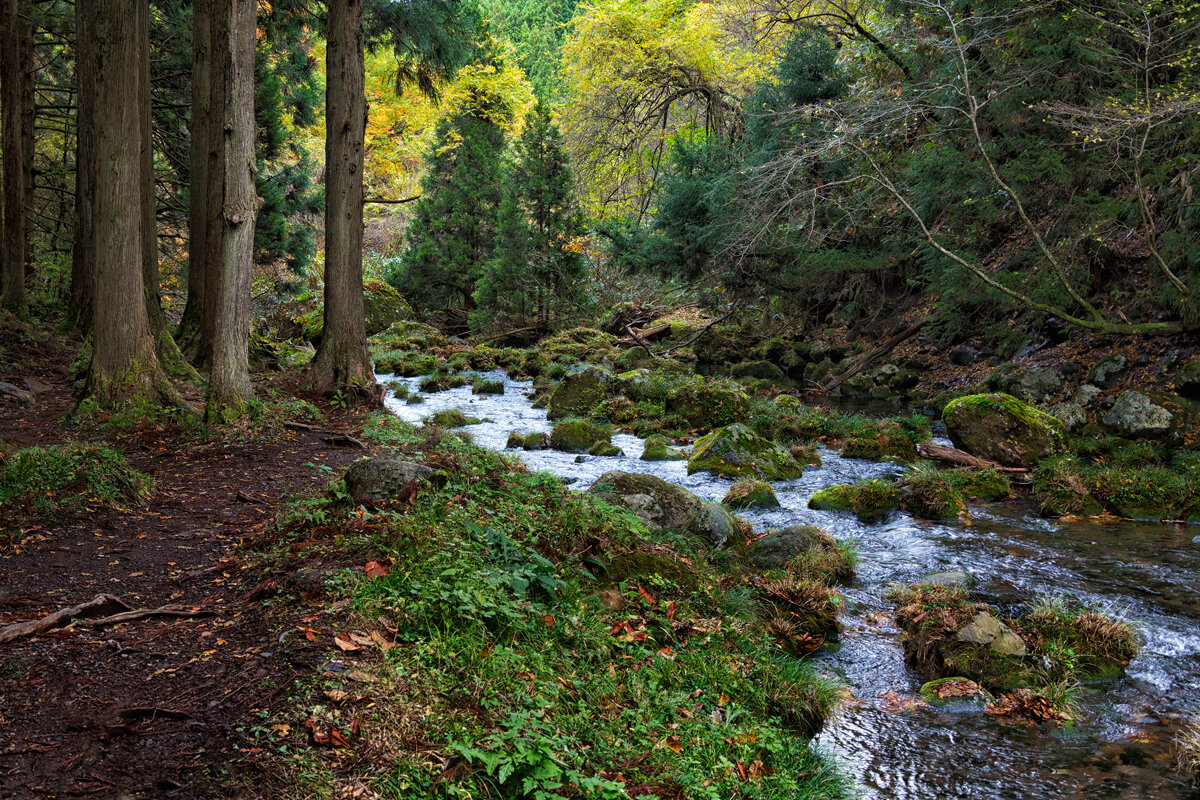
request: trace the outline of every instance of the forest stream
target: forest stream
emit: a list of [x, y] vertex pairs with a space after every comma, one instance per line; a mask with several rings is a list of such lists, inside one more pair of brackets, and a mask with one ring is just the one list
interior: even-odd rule
[[[864, 798], [954, 798], [961, 800], [1114, 798], [1179, 799], [1189, 797], [1188, 784], [1174, 768], [1171, 740], [1200, 689], [1200, 527], [1183, 525], [1045, 520], [1021, 500], [972, 507], [970, 521], [926, 522], [900, 511], [884, 524], [864, 525], [850, 514], [809, 510], [806, 503], [814, 491], [831, 485], [902, 473], [902, 466], [841, 458], [835, 451], [821, 450], [822, 467], [806, 469], [802, 478], [773, 484], [782, 508], [739, 512], [759, 529], [809, 523], [857, 543], [860, 556], [856, 580], [841, 588], [846, 600], [840, 642], [813, 656], [818, 670], [841, 677], [849, 696], [815, 742], [834, 756]], [[934, 709], [918, 701], [922, 678], [906, 664], [886, 593], [892, 583], [911, 583], [929, 572], [962, 568], [974, 576], [976, 593], [1002, 608], [1012, 608], [1041, 593], [1063, 592], [1134, 622], [1142, 638], [1142, 648], [1120, 681], [1084, 689], [1081, 698], [1081, 721], [1073, 727], [1039, 726], [977, 710]], [[496, 372], [487, 376], [505, 380], [504, 395], [472, 395], [470, 386], [428, 395], [416, 406], [389, 396], [388, 409], [409, 422], [419, 422], [436, 411], [457, 408], [488, 421], [467, 428], [477, 445], [503, 451], [510, 431], [551, 431], [545, 411], [531, 408], [531, 384]], [[683, 486], [706, 500], [721, 501], [732, 482], [703, 473], [687, 476], [685, 461], [641, 462], [642, 440], [619, 433], [612, 440], [625, 456], [595, 457], [555, 451], [512, 451], [532, 470], [556, 473], [582, 491], [609, 469], [648, 473]], [[420, 379], [379, 375], [382, 383], [397, 379], [415, 390]]]

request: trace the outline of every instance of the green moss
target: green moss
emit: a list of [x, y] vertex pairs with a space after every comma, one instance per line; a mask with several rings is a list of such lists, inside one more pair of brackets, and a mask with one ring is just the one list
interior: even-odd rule
[[977, 498], [984, 501], [995, 501], [1005, 499], [1012, 495], [1012, 483], [1006, 474], [993, 470], [955, 469], [944, 473], [954, 488], [963, 496], [969, 498]]
[[666, 405], [668, 411], [686, 420], [689, 425], [702, 429], [708, 429], [731, 425], [744, 419], [750, 410], [750, 399], [744, 393], [720, 387], [702, 386], [686, 386], [677, 390], [670, 396]]
[[550, 437], [550, 445], [553, 449], [574, 452], [586, 452], [598, 442], [611, 443], [611, 430], [608, 426], [589, 420], [573, 419], [559, 422], [554, 425]]
[[672, 593], [679, 591], [689, 593], [699, 589], [699, 577], [695, 567], [670, 548], [661, 546], [615, 555], [605, 566], [602, 573], [604, 581], [615, 584], [632, 579], [642, 584], [657, 585]]
[[600, 457], [612, 457], [623, 456], [624, 452], [620, 448], [615, 446], [608, 442], [598, 441], [589, 448], [588, 453], [590, 455]]
[[592, 415], [607, 398], [612, 376], [608, 371], [597, 367], [588, 367], [572, 372], [566, 375], [550, 396], [548, 417], [553, 420], [576, 416], [584, 417]]
[[640, 458], [644, 461], [686, 460], [687, 456], [671, 447], [668, 439], [664, 436], [655, 434], [645, 440], [643, 453]]
[[708, 471], [726, 477], [755, 477], [766, 481], [787, 480], [799, 477], [803, 471], [803, 467], [795, 461], [787, 450], [760, 436], [745, 425], [733, 424], [716, 430], [697, 440], [693, 447], [692, 455], [688, 462], [688, 474], [703, 471]]
[[486, 394], [495, 395], [503, 395], [505, 392], [505, 385], [503, 380], [477, 380], [472, 383], [472, 393], [478, 395]]
[[809, 500], [809, 508], [820, 510], [852, 510], [860, 521], [870, 524], [886, 520], [901, 504], [901, 495], [896, 485], [888, 481], [876, 479], [848, 485], [835, 485], [815, 492]]
[[903, 495], [906, 507], [913, 515], [921, 518], [935, 520], [952, 519], [965, 509], [965, 504], [961, 495], [946, 474], [932, 466], [918, 466], [902, 481]]
[[423, 393], [435, 393], [465, 386], [469, 381], [465, 375], [458, 373], [450, 373], [439, 370], [421, 380], [417, 388]]
[[952, 401], [944, 408], [943, 415], [949, 436], [956, 446], [971, 453], [1011, 467], [1027, 467], [1048, 456], [1065, 450], [1068, 442], [1064, 424], [1053, 416], [1034, 408], [1007, 394], [981, 394], [962, 397]]
[[454, 428], [463, 427], [471, 425], [480, 424], [483, 420], [473, 417], [468, 417], [459, 409], [447, 409], [435, 413], [426, 419], [427, 422], [443, 428]]
[[729, 507], [738, 509], [747, 508], [777, 508], [780, 504], [770, 484], [763, 481], [751, 479], [746, 479], [737, 482], [729, 489], [722, 502]]

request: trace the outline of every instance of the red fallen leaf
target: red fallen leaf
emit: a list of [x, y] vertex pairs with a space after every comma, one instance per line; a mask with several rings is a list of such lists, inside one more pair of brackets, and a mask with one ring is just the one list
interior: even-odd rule
[[674, 621], [676, 612], [676, 605], [674, 601], [670, 601], [667, 606], [666, 611], [666, 616], [669, 621]]
[[364, 570], [367, 577], [372, 580], [378, 578], [390, 576], [390, 562], [386, 561], [382, 562], [378, 561], [370, 561], [365, 564]]
[[324, 732], [318, 728], [312, 719], [307, 719], [303, 725], [309, 729], [313, 743], [319, 745], [327, 745], [331, 742], [329, 734]]
[[357, 736], [359, 734], [362, 721], [362, 717], [355, 717], [352, 721], [350, 727], [350, 731], [351, 735]]
[[637, 590], [640, 596], [651, 606], [655, 606], [657, 602], [641, 585], [637, 585]]
[[555, 619], [553, 615], [547, 614], [542, 616], [542, 620], [547, 627], [552, 627], [555, 623]]
[[307, 641], [315, 641], [315, 636], [322, 632], [317, 629], [306, 626], [298, 626], [298, 630], [304, 634]]
[[913, 618], [913, 624], [918, 623], [928, 616], [928, 612], [922, 612]]
[[335, 726], [331, 726], [329, 737], [333, 747], [350, 748], [351, 744], [339, 730]]
[[334, 642], [337, 647], [344, 651], [355, 651], [363, 649], [363, 647], [352, 640], [348, 637], [341, 635], [334, 636]]
[[744, 782], [748, 780], [746, 766], [739, 761], [735, 761], [736, 768], [739, 775], [740, 779]]
[[674, 653], [673, 648], [669, 647], [664, 647], [655, 652], [656, 654], [661, 657], [668, 659], [674, 659]]

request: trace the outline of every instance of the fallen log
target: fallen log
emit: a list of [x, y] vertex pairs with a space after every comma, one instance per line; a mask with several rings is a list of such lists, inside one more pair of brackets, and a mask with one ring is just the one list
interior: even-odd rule
[[91, 616], [99, 614], [110, 614], [119, 609], [129, 610], [130, 606], [115, 596], [104, 594], [99, 594], [91, 600], [81, 604], [61, 609], [37, 620], [10, 625], [0, 630], [0, 644], [47, 630], [65, 625], [75, 618]]
[[902, 330], [860, 358], [847, 370], [818, 387], [825, 391], [831, 391], [843, 382], [858, 373], [876, 359], [890, 352], [901, 343], [915, 334], [924, 326], [927, 320], [921, 320]]
[[917, 452], [922, 458], [977, 469], [991, 470], [1018, 475], [1025, 475], [1030, 471], [1026, 468], [1006, 467], [990, 460], [975, 456], [955, 448], [932, 444], [916, 444]]

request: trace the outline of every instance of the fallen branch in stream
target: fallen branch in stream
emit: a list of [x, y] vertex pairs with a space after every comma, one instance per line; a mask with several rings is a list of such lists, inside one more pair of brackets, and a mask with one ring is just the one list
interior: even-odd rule
[[881, 344], [860, 358], [848, 369], [819, 387], [822, 391], [829, 392], [851, 377], [858, 373], [875, 360], [888, 353], [901, 343], [915, 334], [924, 326], [927, 320], [922, 320], [913, 324], [886, 340]]
[[921, 443], [916, 445], [917, 453], [923, 458], [975, 469], [991, 470], [1007, 473], [1019, 478], [1028, 474], [1029, 470], [1025, 468], [1013, 467], [1006, 467], [992, 461], [972, 455], [964, 451], [955, 448], [938, 445]]

